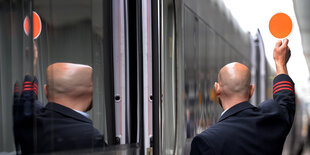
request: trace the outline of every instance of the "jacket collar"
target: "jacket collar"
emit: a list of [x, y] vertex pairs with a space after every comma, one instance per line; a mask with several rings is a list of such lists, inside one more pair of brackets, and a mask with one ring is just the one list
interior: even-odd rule
[[219, 122], [222, 121], [227, 118], [230, 117], [230, 116], [235, 114], [246, 109], [252, 108], [256, 107], [254, 106], [247, 101], [243, 102], [242, 102], [238, 104], [237, 104], [230, 108], [220, 117]]
[[68, 117], [70, 117], [74, 119], [88, 123], [91, 123], [92, 125], [92, 121], [84, 116], [73, 110], [69, 108], [59, 104], [51, 102], [49, 102], [45, 107], [45, 108], [50, 110], [53, 111], [57, 112]]

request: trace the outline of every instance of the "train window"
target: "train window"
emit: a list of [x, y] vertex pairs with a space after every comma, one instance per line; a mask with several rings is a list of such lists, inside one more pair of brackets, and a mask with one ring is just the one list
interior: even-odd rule
[[111, 70], [110, 67], [104, 65], [109, 65], [104, 57], [109, 57], [111, 50], [108, 39], [111, 37], [111, 33], [105, 33], [109, 31], [109, 25], [103, 25], [108, 23], [110, 17], [106, 16], [110, 13], [105, 10], [104, 6], [110, 4], [101, 0], [87, 0], [65, 1], [59, 0], [49, 1], [33, 0], [33, 9], [40, 15], [42, 24], [42, 30], [41, 34], [36, 41], [39, 55], [38, 62], [38, 74], [40, 93], [39, 100], [43, 101], [43, 103], [47, 103], [46, 99], [43, 92], [43, 84], [45, 84], [45, 74], [47, 66], [57, 62], [65, 62], [89, 65], [93, 67], [93, 108], [88, 113], [93, 122], [95, 127], [105, 136], [105, 142], [108, 143], [108, 127], [113, 124], [108, 124], [107, 115], [109, 114], [107, 108], [111, 107], [107, 102], [111, 102], [111, 100], [107, 100], [107, 95], [111, 95], [110, 90], [103, 87], [112, 87], [108, 84], [112, 78], [108, 78], [104, 69]]
[[217, 75], [216, 70], [216, 65], [217, 61], [216, 59], [216, 55], [215, 42], [216, 44], [215, 36], [215, 32], [213, 31], [209, 28], [207, 28], [207, 38], [206, 40], [207, 48], [206, 52], [207, 51], [206, 63], [207, 63], [209, 73], [211, 74], [210, 77], [213, 77], [216, 73]]
[[[38, 80], [38, 100], [42, 102], [42, 106], [46, 106], [48, 102], [44, 93], [44, 85], [46, 81], [46, 68], [50, 65], [57, 62], [64, 62], [88, 65], [92, 67], [93, 71], [92, 81], [93, 81], [92, 103], [93, 109], [85, 113], [79, 113], [91, 119], [94, 127], [101, 135], [91, 140], [101, 143], [74, 144], [83, 140], [76, 140], [72, 143], [60, 143], [64, 140], [56, 131], [42, 136], [28, 134], [34, 141], [29, 143], [35, 149], [39, 148], [35, 138], [56, 137], [57, 141], [65, 151], [68, 144], [81, 147], [92, 145], [87, 151], [93, 151], [94, 145], [99, 146], [99, 151], [112, 152], [145, 152], [140, 147], [152, 147], [152, 113], [143, 113], [144, 99], [149, 102], [144, 104], [152, 108], [152, 74], [148, 75], [147, 83], [150, 87], [145, 91], [143, 60], [148, 59], [146, 69], [152, 68], [151, 59], [151, 51], [145, 51], [149, 54], [144, 57], [144, 51], [140, 49], [143, 41], [147, 40], [145, 49], [151, 49], [151, 23], [147, 24], [143, 32], [147, 33], [148, 37], [141, 39], [142, 28], [141, 19], [142, 14], [140, 11], [146, 9], [149, 15], [142, 21], [150, 21], [151, 7], [145, 8], [141, 6], [141, 1], [84, 0], [66, 1], [59, 0], [47, 1], [36, 0], [30, 1], [0, 1], [0, 17], [7, 22], [0, 24], [0, 48], [0, 109], [2, 117], [0, 121], [0, 144], [0, 152], [3, 150], [7, 152], [20, 151], [18, 144], [15, 151], [14, 144], [12, 113], [14, 84], [16, 80], [22, 84], [25, 74], [35, 74]], [[25, 34], [22, 29], [24, 18], [32, 14], [31, 10], [35, 11], [40, 17], [42, 29], [39, 37], [35, 39]], [[74, 127], [67, 130], [60, 126], [56, 126], [59, 132], [66, 132], [66, 136], [74, 131]], [[30, 129], [38, 135], [39, 127], [35, 124]], [[34, 66], [35, 51], [38, 51], [37, 64]], [[147, 125], [143, 128], [145, 116], [149, 116]], [[72, 139], [87, 138], [75, 134]], [[148, 131], [148, 136], [144, 139], [144, 131]], [[148, 92], [147, 97], [143, 96], [144, 92]], [[102, 147], [105, 146], [116, 145], [111, 147]], [[35, 113], [33, 118], [38, 118]], [[148, 145], [142, 144], [147, 141]], [[153, 110], [148, 108], [148, 112]], [[50, 118], [55, 118], [53, 114]], [[151, 73], [152, 69], [147, 71]]]
[[[47, 104], [47, 100], [44, 94], [44, 85], [46, 81], [45, 75], [47, 66], [57, 62], [66, 62], [89, 65], [93, 68], [93, 106], [92, 110], [88, 112], [89, 117], [93, 122], [94, 127], [104, 136], [103, 142], [112, 145], [117, 144], [115, 128], [115, 114], [114, 107], [113, 93], [114, 87], [113, 70], [113, 53], [112, 8], [112, 1], [100, 0], [86, 0], [66, 1], [58, 0], [48, 1], [34, 0], [30, 2], [14, 1], [0, 1], [0, 18], [7, 22], [0, 23], [0, 31], [1, 33], [0, 40], [0, 110], [2, 116], [0, 120], [0, 151], [11, 152], [15, 150], [14, 144], [12, 111], [14, 84], [17, 80], [21, 85], [25, 74], [32, 74], [35, 69], [38, 80], [39, 95], [37, 99], [45, 105]], [[42, 29], [40, 36], [33, 42], [32, 38], [24, 33], [22, 28], [25, 17], [31, 15], [32, 11], [28, 10], [33, 10], [41, 17]], [[125, 143], [136, 143], [140, 138], [134, 129], [131, 135], [135, 140], [129, 140]], [[38, 59], [37, 66], [33, 68], [33, 52], [36, 47], [38, 54]], [[132, 105], [131, 109], [139, 109]], [[49, 136], [58, 135], [56, 133], [48, 135]], [[139, 115], [139, 111], [134, 114]], [[126, 117], [124, 120], [131, 119]], [[118, 99], [123, 101], [123, 98]]]
[[184, 102], [185, 106], [186, 132], [186, 137], [189, 138], [193, 137], [196, 133], [197, 115], [194, 110], [198, 109], [197, 96], [197, 75], [197, 69], [198, 65], [196, 65], [197, 61], [197, 57], [198, 49], [197, 45], [198, 41], [198, 35], [197, 18], [187, 9], [185, 9], [184, 28], [185, 28], [184, 33], [184, 41], [185, 45], [184, 50], [184, 80], [185, 100]]
[[231, 61], [230, 57], [231, 53], [230, 47], [228, 43], [225, 43], [223, 51], [224, 51], [224, 64], [231, 63], [230, 61]]

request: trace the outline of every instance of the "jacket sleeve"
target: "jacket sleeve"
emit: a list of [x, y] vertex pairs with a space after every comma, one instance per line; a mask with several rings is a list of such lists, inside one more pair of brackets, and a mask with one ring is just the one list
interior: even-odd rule
[[190, 155], [200, 155], [201, 154], [198, 146], [198, 142], [197, 137], [195, 137], [192, 142], [191, 144], [191, 148]]
[[208, 144], [207, 139], [199, 135], [197, 136], [196, 136], [193, 140], [191, 144], [191, 148], [190, 155], [207, 155], [211, 154], [209, 155], [215, 154]]
[[291, 126], [292, 124], [294, 119], [295, 109], [295, 96], [294, 83], [291, 78], [287, 75], [283, 74], [276, 76], [273, 82], [273, 97], [275, 102], [280, 105], [281, 108], [285, 115], [284, 115]]

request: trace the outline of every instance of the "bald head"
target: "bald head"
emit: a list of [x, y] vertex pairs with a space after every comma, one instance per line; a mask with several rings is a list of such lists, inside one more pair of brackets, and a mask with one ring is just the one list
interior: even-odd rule
[[251, 84], [251, 74], [248, 68], [244, 65], [240, 63], [236, 62], [225, 65], [222, 69], [221, 69], [218, 75], [218, 82], [221, 88], [221, 92], [228, 97], [230, 96], [249, 97]]
[[[55, 102], [60, 104], [64, 104], [70, 108], [75, 107], [83, 107], [83, 108], [87, 107], [91, 104], [92, 96], [92, 69], [90, 66], [78, 64], [68, 63], [55, 63], [49, 66], [48, 66], [46, 74], [47, 79], [46, 94], [49, 102]], [[83, 109], [84, 112], [87, 109]], [[74, 109], [77, 110], [82, 110], [80, 109]]]

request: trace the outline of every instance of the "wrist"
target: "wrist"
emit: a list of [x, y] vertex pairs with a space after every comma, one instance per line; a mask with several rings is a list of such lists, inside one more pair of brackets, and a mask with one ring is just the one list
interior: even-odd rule
[[277, 75], [284, 74], [288, 75], [288, 73], [286, 65], [276, 65], [276, 71]]

